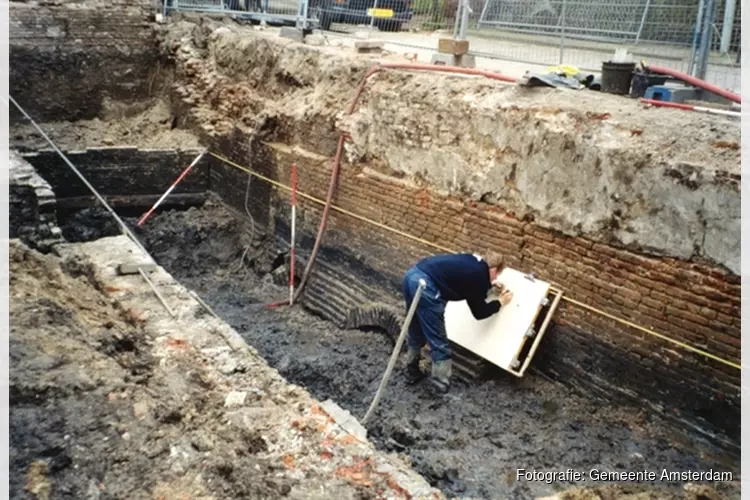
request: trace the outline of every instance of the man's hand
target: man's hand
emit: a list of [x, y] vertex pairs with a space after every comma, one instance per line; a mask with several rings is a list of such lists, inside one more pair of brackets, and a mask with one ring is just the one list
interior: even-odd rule
[[513, 295], [511, 291], [509, 290], [504, 290], [501, 294], [499, 298], [500, 303], [504, 306], [505, 306], [511, 302]]

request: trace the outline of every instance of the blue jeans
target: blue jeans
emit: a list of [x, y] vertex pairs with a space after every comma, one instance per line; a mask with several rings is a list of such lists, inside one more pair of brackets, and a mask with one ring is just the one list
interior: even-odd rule
[[415, 266], [407, 271], [403, 283], [403, 291], [407, 312], [418, 288], [420, 278], [426, 282], [426, 286], [423, 291], [420, 300], [409, 328], [407, 343], [410, 348], [422, 348], [426, 342], [430, 345], [432, 361], [443, 361], [451, 358], [451, 351], [445, 328], [444, 314], [446, 303], [430, 277]]

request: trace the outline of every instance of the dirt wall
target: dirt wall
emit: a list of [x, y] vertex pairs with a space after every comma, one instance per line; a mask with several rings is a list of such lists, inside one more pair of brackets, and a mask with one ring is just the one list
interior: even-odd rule
[[[136, 103], [156, 92], [165, 73], [159, 71], [151, 24], [155, 10], [150, 2], [138, 0], [117, 0], [113, 2], [11, 2], [9, 32], [10, 93], [33, 118], [39, 120], [71, 120], [92, 118], [101, 114], [107, 102]], [[12, 108], [11, 121], [22, 121], [22, 115]]]
[[[645, 110], [630, 100], [592, 93], [571, 100], [572, 94], [545, 89], [526, 90], [483, 81], [397, 73], [376, 77], [352, 118], [340, 119], [360, 77], [379, 58], [357, 57], [332, 47], [309, 47], [231, 26], [181, 21], [162, 34], [164, 53], [174, 61], [179, 79], [172, 91], [186, 125], [203, 135], [204, 142], [241, 165], [251, 166], [273, 179], [286, 182], [293, 161], [300, 167], [300, 189], [320, 199], [325, 197], [339, 127], [352, 134], [334, 201], [338, 206], [444, 248], [474, 251], [491, 247], [509, 256], [511, 265], [562, 285], [569, 297], [738, 363], [740, 354], [739, 207], [739, 129], [725, 120], [668, 110]], [[739, 431], [739, 371], [566, 302], [556, 316], [556, 329], [547, 340], [536, 366], [568, 383], [614, 400], [637, 402], [661, 409], [693, 424], [736, 438]], [[363, 267], [389, 278], [379, 288], [392, 295], [397, 306], [400, 275], [418, 258], [437, 250], [428, 244], [421, 244], [333, 212], [325, 245], [359, 260]], [[238, 210], [246, 175], [224, 165], [212, 186], [235, 193], [227, 200]], [[311, 237], [319, 219], [320, 207], [303, 200], [302, 231]], [[322, 258], [318, 276], [329, 275], [328, 288], [336, 287], [335, 271], [342, 263]], [[263, 212], [263, 200], [257, 209], [261, 221], [285, 218], [282, 212]], [[251, 187], [250, 200], [258, 189], [265, 201], [269, 188], [257, 182]], [[356, 281], [366, 280], [367, 272], [357, 272]]]
[[209, 135], [228, 135], [235, 126], [271, 140], [299, 146], [330, 157], [335, 151], [337, 130], [344, 129], [352, 136], [345, 149], [348, 160], [356, 166], [368, 166], [389, 175], [404, 177], [446, 194], [497, 205], [513, 216], [562, 233], [649, 254], [684, 259], [703, 259], [736, 273], [739, 269], [739, 126], [728, 119], [661, 109], [646, 110], [636, 101], [592, 92], [570, 93], [547, 88], [525, 89], [479, 79], [397, 72], [374, 76], [353, 117], [341, 119], [363, 74], [380, 60], [406, 62], [395, 55], [357, 56], [341, 48], [307, 46], [248, 29], [203, 21], [199, 24], [181, 20], [161, 32], [163, 54], [177, 65], [178, 80], [172, 95], [182, 102], [185, 121]]

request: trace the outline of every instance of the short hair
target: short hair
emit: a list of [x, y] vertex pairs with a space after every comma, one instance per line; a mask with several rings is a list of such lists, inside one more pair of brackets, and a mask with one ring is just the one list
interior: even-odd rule
[[502, 270], [505, 266], [504, 257], [500, 254], [496, 252], [490, 250], [486, 252], [485, 260], [489, 268], [492, 269]]

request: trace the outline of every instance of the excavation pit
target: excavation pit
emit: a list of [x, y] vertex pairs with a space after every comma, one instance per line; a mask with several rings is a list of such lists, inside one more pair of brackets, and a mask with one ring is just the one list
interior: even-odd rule
[[[357, 448], [344, 459], [327, 448], [291, 449], [294, 440], [257, 429], [245, 437], [216, 426], [238, 402], [256, 403], [256, 373], [274, 382], [264, 394], [286, 412], [290, 435], [313, 439], [298, 417], [320, 411], [286, 381], [305, 387], [318, 402], [330, 398], [361, 419], [376, 390], [404, 312], [399, 290], [402, 273], [418, 259], [441, 249], [476, 251], [492, 248], [509, 255], [513, 267], [562, 285], [568, 297], [589, 309], [565, 301], [524, 379], [489, 369], [480, 381], [460, 382], [444, 403], [430, 399], [423, 387], [409, 388], [397, 371], [368, 430], [381, 461], [385, 450], [405, 456], [423, 477], [450, 497], [527, 498], [553, 495], [571, 483], [517, 480], [517, 470], [682, 471], [731, 471], [738, 480], [740, 315], [739, 296], [739, 128], [723, 118], [649, 108], [611, 96], [519, 88], [485, 80], [396, 71], [379, 72], [368, 84], [353, 115], [342, 115], [362, 78], [377, 62], [404, 62], [398, 54], [360, 56], [340, 46], [315, 47], [280, 40], [272, 30], [253, 30], [229, 21], [177, 17], [153, 27], [150, 6], [123, 0], [128, 8], [112, 11], [97, 6], [13, 5], [12, 55], [11, 91], [124, 218], [165, 270], [154, 279], [169, 303], [194, 315], [172, 319], [139, 276], [113, 278], [107, 259], [127, 246], [112, 220], [30, 126], [16, 115], [10, 140], [50, 183], [12, 184], [12, 219], [22, 240], [43, 252], [96, 261], [84, 270], [17, 248], [12, 287], [17, 328], [11, 335], [16, 397], [10, 415], [18, 430], [13, 461], [14, 491], [52, 487], [75, 496], [121, 496], [135, 480], [119, 463], [137, 461], [135, 471], [155, 471], [144, 481], [142, 497], [203, 494], [186, 483], [153, 489], [154, 481], [189, 471], [218, 435], [217, 453], [242, 456], [206, 464], [219, 496], [318, 498], [312, 490], [327, 485], [326, 498], [377, 498], [393, 488], [384, 476], [369, 485]], [[244, 339], [233, 344], [258, 349], [242, 362], [226, 358], [217, 336], [197, 337], [219, 351], [173, 369], [170, 376], [140, 393], [139, 370], [158, 365], [133, 352], [160, 355], [163, 345], [182, 353], [185, 332], [211, 317], [182, 287], [191, 288]], [[333, 208], [314, 272], [299, 306], [269, 310], [263, 304], [287, 298], [289, 221], [287, 185], [292, 164], [299, 166], [301, 196], [298, 214], [298, 268], [301, 272], [313, 247], [341, 131], [347, 132]], [[151, 403], [164, 393], [168, 402], [131, 449], [89, 416], [73, 423], [74, 410], [91, 406], [103, 421], [141, 425], [95, 401], [134, 403], [108, 394], [123, 386]], [[140, 315], [125, 316], [132, 324], [113, 336], [92, 324], [87, 302], [75, 303], [77, 286], [85, 299], [139, 307], [116, 280], [128, 280], [148, 307], [147, 328], [138, 329]], [[714, 498], [709, 490], [659, 480], [647, 485], [623, 483], [601, 489], [601, 497]], [[207, 157], [141, 229], [134, 224], [203, 148]], [[58, 384], [37, 376], [39, 367], [88, 373], [103, 384], [91, 396], [89, 380], [63, 376]], [[80, 342], [67, 363], [45, 339], [61, 333]], [[204, 362], [222, 390], [207, 390], [188, 368]], [[214, 412], [190, 425], [178, 401], [195, 395], [194, 413]], [[708, 484], [727, 498], [738, 498], [738, 482]], [[336, 465], [336, 472], [300, 469], [314, 459]], [[84, 58], [102, 68], [88, 79]], [[685, 350], [672, 341], [693, 346], [715, 358]], [[278, 448], [262, 445], [269, 436], [279, 437]], [[94, 451], [86, 461], [73, 445]], [[47, 294], [41, 303], [31, 293], [40, 288]], [[192, 435], [203, 425], [211, 438]], [[558, 498], [588, 498], [578, 491]], [[102, 44], [101, 28], [114, 35]], [[99, 379], [101, 365], [113, 376]], [[262, 176], [248, 180], [247, 167]], [[186, 430], [195, 442], [179, 441]]]
[[[476, 498], [540, 498], [575, 484], [517, 481], [517, 469], [555, 471], [571, 469], [584, 471], [649, 470], [732, 470], [732, 460], [724, 461], [718, 448], [698, 459], [695, 444], [687, 442], [671, 423], [652, 413], [631, 407], [606, 405], [599, 399], [587, 398], [536, 373], [520, 379], [501, 373], [476, 383], [459, 382], [447, 401], [436, 401], [423, 386], [409, 387], [398, 372], [392, 379], [375, 418], [368, 426], [368, 436], [380, 449], [408, 456], [415, 470], [448, 496]], [[216, 195], [209, 195], [205, 205], [157, 213], [143, 228], [136, 228], [137, 215], [125, 218], [157, 262], [187, 287], [194, 290], [289, 382], [304, 387], [319, 401], [331, 399], [361, 419], [377, 388], [393, 347], [393, 338], [383, 330], [341, 328], [301, 307], [268, 309], [263, 305], [287, 296], [286, 273], [264, 272], [260, 259], [239, 264], [248, 242], [242, 240], [248, 223], [226, 207]], [[97, 209], [87, 209], [60, 221], [63, 231], [95, 237], [117, 234], [101, 223], [109, 217]], [[681, 483], [657, 481], [652, 483], [660, 498], [682, 498]], [[587, 486], [604, 486], [588, 481]], [[711, 446], [703, 442], [704, 453]]]

